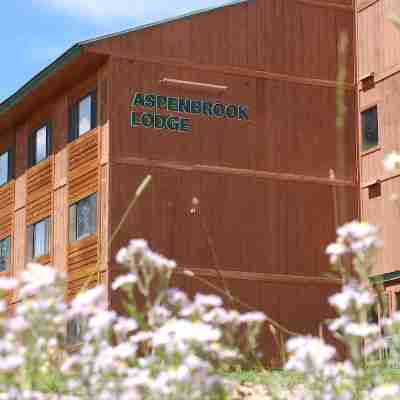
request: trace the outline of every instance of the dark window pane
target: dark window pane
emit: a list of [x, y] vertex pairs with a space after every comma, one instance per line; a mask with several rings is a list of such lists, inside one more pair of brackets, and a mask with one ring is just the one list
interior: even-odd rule
[[81, 239], [96, 232], [96, 195], [94, 194], [82, 200], [77, 203], [76, 218], [76, 234], [77, 240]]
[[78, 344], [82, 342], [83, 334], [83, 321], [79, 318], [77, 318], [72, 320], [67, 323], [67, 334], [66, 341], [69, 346]]
[[48, 237], [49, 239], [49, 219], [46, 219], [39, 222], [34, 225], [34, 234], [33, 253], [33, 257], [36, 258], [49, 254]]
[[79, 124], [78, 130], [79, 136], [80, 136], [91, 130], [91, 125], [92, 113], [91, 106], [92, 108], [91, 100], [91, 96], [87, 96], [87, 97], [80, 101], [78, 106], [79, 120], [78, 124]]
[[9, 266], [10, 255], [11, 245], [11, 238], [9, 237], [0, 241], [0, 272], [3, 272], [8, 270]]
[[9, 156], [8, 152], [6, 152], [0, 155], [0, 186], [5, 184], [8, 182], [9, 172], [8, 170], [9, 166]]
[[362, 113], [362, 150], [365, 151], [377, 146], [379, 144], [378, 123], [377, 107], [374, 107], [367, 110]]
[[47, 128], [48, 127], [44, 126], [35, 132], [35, 163], [39, 163], [47, 158]]

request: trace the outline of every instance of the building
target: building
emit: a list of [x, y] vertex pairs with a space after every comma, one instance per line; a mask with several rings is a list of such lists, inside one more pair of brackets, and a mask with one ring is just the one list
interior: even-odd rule
[[390, 20], [391, 16], [400, 15], [400, 5], [398, 1], [388, 0], [369, 1], [359, 0], [357, 6], [358, 56], [358, 82], [360, 126], [360, 178], [362, 213], [363, 218], [379, 226], [385, 247], [380, 254], [376, 268], [376, 275], [383, 278], [388, 295], [389, 305], [392, 311], [400, 307], [400, 274], [398, 238], [400, 225], [400, 215], [398, 202], [392, 200], [393, 196], [400, 194], [400, 178], [398, 174], [386, 171], [383, 165], [384, 157], [391, 152], [400, 150], [400, 121], [398, 112], [400, 79], [400, 50], [398, 43], [400, 32]]
[[[358, 98], [371, 95], [358, 89], [356, 74], [356, 9], [352, 0], [248, 0], [76, 44], [0, 105], [0, 247], [3, 255], [2, 274], [17, 276], [32, 259], [68, 273], [68, 295], [71, 299], [86, 281], [109, 283], [119, 271], [113, 260], [117, 250], [133, 237], [145, 237], [159, 252], [177, 260], [180, 267], [174, 280], [190, 292], [205, 289], [181, 272], [186, 268], [220, 285], [215, 266], [217, 262], [233, 293], [256, 308], [262, 310], [292, 330], [300, 332], [316, 332], [320, 321], [332, 312], [326, 302], [326, 297], [337, 289], [338, 281], [327, 276], [328, 262], [323, 249], [334, 239], [336, 226], [360, 216], [360, 199], [358, 137]], [[342, 31], [349, 37], [344, 87], [347, 111], [342, 132], [336, 130], [336, 102], [338, 63], [338, 41]], [[154, 179], [112, 243], [110, 239], [139, 184], [148, 173]], [[201, 216], [191, 213], [193, 197], [199, 200]], [[109, 290], [109, 307], [119, 307], [119, 299]], [[363, 173], [362, 184], [371, 181]], [[363, 99], [362, 107], [372, 101]]]

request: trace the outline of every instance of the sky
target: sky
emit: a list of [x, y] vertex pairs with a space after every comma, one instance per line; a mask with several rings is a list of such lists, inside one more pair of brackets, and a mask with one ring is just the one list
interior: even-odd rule
[[56, 0], [3, 0], [0, 21], [0, 46], [1, 50], [0, 65], [0, 103], [11, 95], [42, 69], [53, 61], [76, 42], [109, 33], [115, 32], [158, 20], [209, 7], [217, 6], [230, 2], [228, 0]]

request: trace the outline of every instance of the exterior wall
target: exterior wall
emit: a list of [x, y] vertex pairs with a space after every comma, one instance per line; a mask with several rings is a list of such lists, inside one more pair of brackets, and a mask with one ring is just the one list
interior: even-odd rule
[[[108, 203], [108, 107], [107, 92], [108, 88], [107, 65], [98, 70], [82, 76], [81, 80], [68, 89], [50, 99], [46, 105], [38, 107], [29, 118], [19, 122], [15, 129], [1, 135], [0, 153], [13, 146], [15, 157], [15, 179], [0, 189], [0, 200], [2, 205], [0, 213], [0, 239], [11, 234], [13, 254], [9, 275], [18, 276], [24, 269], [27, 262], [27, 226], [50, 216], [52, 231], [49, 256], [34, 260], [40, 263], [53, 265], [59, 270], [68, 273], [68, 298], [73, 297], [84, 284], [92, 285], [100, 281], [105, 282], [107, 265]], [[69, 213], [69, 205], [94, 192], [98, 192], [97, 234], [80, 241], [70, 244], [68, 239]], [[69, 106], [97, 86], [98, 92], [98, 127], [71, 143], [68, 143], [68, 122]], [[35, 166], [28, 168], [28, 135], [47, 121], [52, 121], [52, 130], [53, 152], [49, 158]], [[18, 301], [18, 294], [14, 294], [12, 302]]]
[[[392, 201], [393, 196], [400, 193], [400, 181], [398, 176], [385, 170], [383, 164], [384, 157], [391, 152], [400, 150], [400, 140], [399, 136], [400, 122], [398, 107], [400, 103], [400, 48], [398, 44], [400, 37], [400, 32], [388, 18], [392, 15], [400, 15], [400, 3], [395, 0], [359, 1], [357, 18], [358, 24], [358, 56], [359, 96], [360, 112], [376, 104], [378, 108], [379, 138], [379, 146], [361, 155], [361, 183], [362, 217], [381, 228], [381, 235], [384, 241], [384, 247], [378, 257], [375, 273], [379, 274], [399, 270], [400, 266], [399, 262], [400, 252], [397, 242], [400, 231], [400, 211], [398, 203]], [[378, 179], [381, 183], [381, 196], [373, 196], [373, 185]], [[368, 85], [362, 82], [363, 78], [374, 72], [373, 83]]]
[[[354, 15], [351, 2], [265, 1], [259, 0], [241, 4], [102, 42], [90, 50], [112, 54], [110, 129], [111, 187], [111, 232], [115, 229], [141, 181], [150, 173], [153, 177], [152, 183], [128, 218], [112, 245], [111, 257], [131, 238], [142, 237], [148, 239], [152, 247], [178, 262], [179, 268], [175, 282], [189, 291], [206, 290], [199, 283], [182, 275], [182, 270], [186, 268], [220, 286], [210, 245], [211, 237], [218, 258], [217, 262], [233, 293], [255, 308], [262, 309], [293, 330], [317, 332], [319, 322], [332, 313], [325, 298], [337, 288], [337, 282], [327, 279], [328, 261], [323, 248], [335, 238], [335, 226], [357, 217], [359, 196], [355, 131], [357, 123], [353, 60]], [[224, 120], [192, 115], [192, 132], [184, 133], [130, 127], [131, 100], [135, 92], [154, 93], [162, 95], [248, 105], [249, 121]], [[343, 28], [350, 38], [346, 92], [347, 113], [343, 132], [336, 132], [336, 57], [337, 40]], [[160, 83], [165, 78], [227, 87], [226, 92], [216, 93], [209, 88], [169, 87]], [[200, 201], [201, 216], [191, 214], [193, 197]], [[209, 37], [210, 26], [227, 30], [228, 34]], [[111, 305], [118, 308], [121, 299], [112, 296]], [[113, 264], [110, 277], [119, 273], [119, 267]], [[272, 339], [265, 335], [266, 344], [272, 345]]]

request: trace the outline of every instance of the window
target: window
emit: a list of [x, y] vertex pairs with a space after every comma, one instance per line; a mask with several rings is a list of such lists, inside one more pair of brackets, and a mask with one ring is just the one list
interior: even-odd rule
[[11, 151], [7, 151], [1, 154], [0, 155], [0, 186], [2, 186], [8, 183], [12, 178], [12, 153]]
[[4, 272], [8, 270], [9, 268], [10, 257], [11, 247], [11, 237], [8, 237], [0, 241], [0, 272]]
[[380, 182], [376, 182], [368, 187], [368, 191], [369, 199], [373, 199], [381, 196], [381, 184]]
[[67, 322], [66, 337], [66, 344], [67, 346], [71, 346], [76, 345], [82, 342], [83, 336], [83, 320], [80, 318], [76, 318], [71, 320]]
[[91, 130], [97, 127], [97, 91], [95, 90], [88, 95], [83, 98], [73, 105], [70, 110], [69, 123], [69, 140], [72, 141]]
[[377, 106], [375, 106], [363, 112], [362, 113], [362, 151], [367, 151], [379, 145], [379, 141], [378, 128], [378, 123]]
[[28, 149], [28, 160], [29, 166], [35, 165], [48, 158], [52, 151], [51, 147], [51, 124], [47, 123], [40, 128], [33, 132], [29, 138]]
[[28, 227], [28, 259], [33, 260], [38, 258], [49, 254], [50, 232], [50, 218], [46, 218]]
[[96, 228], [97, 210], [96, 193], [89, 196], [70, 206], [69, 216], [69, 220], [70, 242], [76, 241], [84, 238], [92, 234], [96, 233]]

